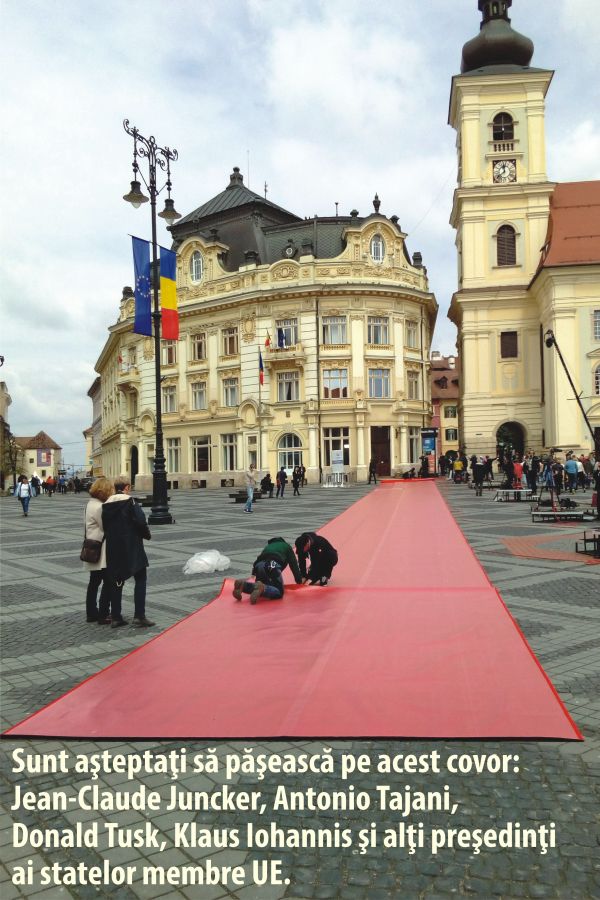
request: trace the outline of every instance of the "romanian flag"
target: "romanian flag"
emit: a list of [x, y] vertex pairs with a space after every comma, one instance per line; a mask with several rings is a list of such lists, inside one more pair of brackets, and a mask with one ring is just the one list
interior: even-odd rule
[[177, 340], [179, 336], [179, 323], [177, 307], [176, 284], [176, 252], [160, 247], [160, 294], [161, 298], [162, 338], [166, 340]]
[[267, 330], [267, 333], [265, 341], [265, 348], [271, 347], [270, 346], [271, 342], [271, 338], [269, 333]]
[[133, 332], [137, 334], [152, 336], [152, 330], [150, 284], [150, 262], [149, 243], [143, 239], [132, 237], [133, 247], [135, 282], [135, 308]]
[[264, 367], [262, 354], [259, 348], [259, 379], [260, 385], [264, 385]]

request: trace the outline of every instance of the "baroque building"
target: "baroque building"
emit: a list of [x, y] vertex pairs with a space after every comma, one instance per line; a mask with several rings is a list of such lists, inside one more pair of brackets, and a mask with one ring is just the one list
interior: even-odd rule
[[457, 326], [461, 364], [460, 439], [469, 454], [489, 453], [499, 445], [510, 445], [519, 452], [532, 448], [538, 451], [554, 446], [581, 451], [593, 448], [592, 436], [575, 402], [566, 402], [574, 396], [554, 347], [547, 348], [544, 335], [552, 329], [596, 433], [600, 435], [600, 210], [599, 183], [591, 182], [557, 185], [547, 177], [545, 143], [545, 98], [554, 73], [548, 69], [532, 67], [533, 43], [512, 29], [508, 13], [513, 0], [478, 0], [482, 18], [479, 35], [464, 45], [460, 75], [453, 76], [448, 121], [457, 132], [458, 179], [450, 222], [456, 230], [459, 282], [448, 315]]
[[[168, 480], [172, 487], [213, 486], [242, 482], [242, 473], [252, 461], [262, 472], [303, 464], [312, 483], [331, 470], [332, 459], [341, 460], [350, 478], [365, 479], [373, 456], [382, 475], [401, 471], [416, 463], [421, 453], [421, 429], [430, 424], [428, 359], [437, 308], [419, 252], [410, 257], [398, 217], [379, 214], [380, 200], [375, 196], [373, 213], [361, 218], [355, 209], [349, 216], [301, 218], [248, 189], [236, 167], [225, 190], [170, 227], [177, 258], [177, 291], [180, 327], [179, 341], [162, 341], [161, 400]], [[153, 340], [132, 334], [134, 303], [132, 290], [125, 288], [119, 314], [95, 367], [101, 379], [102, 416], [101, 439], [103, 473], [112, 476], [124, 471], [135, 477], [136, 489], [150, 489], [154, 447], [155, 418]]]

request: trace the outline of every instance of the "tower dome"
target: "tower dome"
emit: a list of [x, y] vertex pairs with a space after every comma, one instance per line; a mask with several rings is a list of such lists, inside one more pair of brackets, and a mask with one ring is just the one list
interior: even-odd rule
[[478, 7], [483, 15], [479, 34], [463, 46], [461, 72], [466, 73], [490, 66], [508, 65], [515, 66], [528, 66], [533, 55], [534, 45], [530, 39], [512, 29], [507, 13], [513, 0], [478, 0]]

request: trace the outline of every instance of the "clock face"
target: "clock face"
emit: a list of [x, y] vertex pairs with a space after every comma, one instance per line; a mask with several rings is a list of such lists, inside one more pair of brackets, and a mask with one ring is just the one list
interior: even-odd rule
[[493, 166], [493, 182], [502, 184], [514, 182], [516, 181], [516, 160], [505, 159], [496, 161]]

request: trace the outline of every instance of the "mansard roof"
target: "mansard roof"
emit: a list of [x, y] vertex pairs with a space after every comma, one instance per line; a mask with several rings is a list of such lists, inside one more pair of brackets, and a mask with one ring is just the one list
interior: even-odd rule
[[243, 178], [238, 167], [234, 167], [229, 184], [224, 190], [178, 221], [173, 227], [173, 231], [177, 232], [180, 227], [191, 223], [201, 225], [201, 220], [211, 219], [218, 215], [250, 205], [255, 209], [277, 214], [283, 214], [285, 218], [296, 219], [297, 216], [251, 190], [243, 184]]

